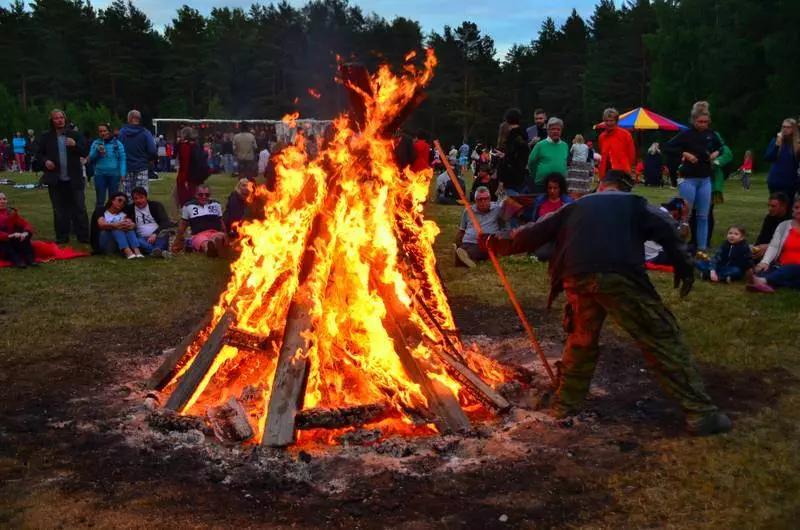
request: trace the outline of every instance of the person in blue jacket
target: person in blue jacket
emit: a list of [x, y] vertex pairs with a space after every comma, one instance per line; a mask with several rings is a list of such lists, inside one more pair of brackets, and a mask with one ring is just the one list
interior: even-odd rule
[[16, 132], [15, 136], [12, 140], [12, 144], [14, 155], [18, 168], [18, 172], [22, 173], [26, 170], [25, 163], [26, 141], [21, 132]]
[[797, 192], [798, 178], [798, 166], [800, 162], [800, 134], [797, 121], [790, 118], [783, 121], [781, 131], [771, 140], [765, 156], [766, 161], [773, 162], [768, 174], [767, 181], [770, 195], [779, 192], [785, 193], [790, 199], [790, 204], [794, 204], [794, 199]]
[[142, 187], [149, 192], [149, 171], [151, 163], [156, 157], [157, 151], [154, 139], [150, 131], [141, 125], [141, 113], [136, 109], [129, 111], [127, 118], [129, 124], [120, 129], [118, 138], [125, 148], [127, 160], [127, 174], [123, 174], [122, 187], [128, 198], [129, 203], [133, 201], [132, 190], [138, 187]]
[[97, 126], [98, 136], [91, 144], [89, 152], [89, 159], [94, 165], [94, 180], [96, 195], [96, 207], [102, 207], [113, 192], [118, 192], [122, 177], [126, 174], [127, 169], [125, 148], [122, 143], [113, 136], [110, 124], [101, 124]]

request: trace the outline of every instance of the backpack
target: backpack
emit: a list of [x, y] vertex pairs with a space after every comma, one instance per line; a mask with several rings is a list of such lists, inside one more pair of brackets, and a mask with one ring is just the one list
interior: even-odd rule
[[207, 180], [209, 176], [208, 160], [206, 154], [201, 146], [194, 142], [191, 146], [189, 159], [188, 180], [196, 184], [201, 184]]

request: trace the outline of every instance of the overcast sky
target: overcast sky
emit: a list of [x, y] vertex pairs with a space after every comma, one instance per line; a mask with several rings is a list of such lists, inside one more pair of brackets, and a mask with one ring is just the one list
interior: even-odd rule
[[[482, 31], [493, 36], [500, 58], [513, 43], [527, 43], [536, 37], [542, 22], [549, 16], [554, 18], [558, 24], [562, 24], [574, 6], [584, 18], [590, 17], [597, 0], [350, 0], [351, 5], [360, 5], [365, 14], [374, 12], [390, 20], [397, 15], [419, 21], [425, 33], [435, 30], [440, 32], [445, 25], [458, 26], [464, 20], [475, 22]], [[211, 8], [216, 6], [241, 7], [248, 9], [253, 0], [195, 0], [191, 2], [184, 0], [135, 0], [134, 4], [148, 15], [158, 30], [170, 23], [180, 5], [188, 3], [205, 14], [209, 14]], [[96, 0], [93, 4], [100, 9], [111, 2], [103, 0]], [[306, 0], [288, 0], [294, 6], [303, 6]]]

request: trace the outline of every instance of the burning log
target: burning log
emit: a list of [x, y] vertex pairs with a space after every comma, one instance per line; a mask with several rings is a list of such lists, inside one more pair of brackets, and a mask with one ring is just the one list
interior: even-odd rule
[[258, 335], [236, 328], [231, 328], [226, 335], [225, 340], [226, 344], [240, 349], [264, 352], [271, 352], [271, 341], [272, 337], [266, 336], [266, 337]]
[[397, 298], [391, 287], [383, 285], [373, 273], [371, 282], [381, 295], [386, 305], [387, 313], [384, 324], [395, 342], [395, 350], [408, 377], [419, 385], [428, 403], [429, 410], [434, 414], [437, 430], [442, 434], [469, 430], [471, 425], [454, 394], [443, 384], [437, 380], [430, 378], [420, 363], [413, 355], [411, 351], [422, 339], [404, 317], [407, 311]]
[[304, 354], [310, 345], [303, 334], [311, 329], [312, 321], [308, 308], [303, 304], [293, 302], [289, 310], [283, 344], [281, 349], [270, 395], [267, 413], [267, 422], [262, 440], [263, 445], [273, 447], [282, 447], [292, 444], [296, 440], [295, 429], [295, 415], [302, 406], [308, 374], [308, 360]]
[[511, 408], [511, 404], [500, 394], [493, 389], [465, 364], [445, 352], [436, 350], [440, 359], [446, 364], [448, 373], [464, 385], [470, 392], [473, 396], [485, 406], [498, 412], [505, 412]]
[[203, 318], [183, 340], [167, 357], [159, 368], [155, 371], [146, 384], [146, 388], [150, 390], [162, 390], [178, 372], [178, 366], [186, 353], [187, 348], [191, 345], [197, 335], [210, 325], [213, 317], [213, 311], [209, 311], [207, 315]]
[[186, 405], [206, 375], [224, 345], [226, 334], [233, 323], [235, 316], [232, 310], [227, 310], [208, 337], [189, 368], [183, 376], [167, 402], [166, 408], [180, 412]]
[[249, 440], [254, 436], [254, 432], [247, 419], [247, 414], [241, 404], [235, 398], [231, 398], [224, 404], [217, 407], [210, 407], [207, 413], [208, 420], [213, 430], [215, 437], [223, 443], [237, 443]]
[[295, 425], [298, 430], [305, 430], [321, 428], [332, 429], [363, 425], [376, 422], [391, 416], [394, 411], [391, 407], [384, 403], [376, 403], [378, 404], [362, 405], [333, 409], [317, 408], [304, 410], [298, 413], [295, 420]]

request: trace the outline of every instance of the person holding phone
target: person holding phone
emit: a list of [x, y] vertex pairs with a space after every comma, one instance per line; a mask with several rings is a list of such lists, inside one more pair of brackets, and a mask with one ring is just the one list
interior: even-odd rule
[[97, 126], [98, 138], [92, 142], [89, 152], [89, 161], [94, 163], [94, 183], [96, 194], [96, 207], [102, 207], [110, 195], [118, 190], [122, 178], [126, 173], [126, 156], [124, 146], [118, 139], [114, 138], [109, 124], [101, 124]]

